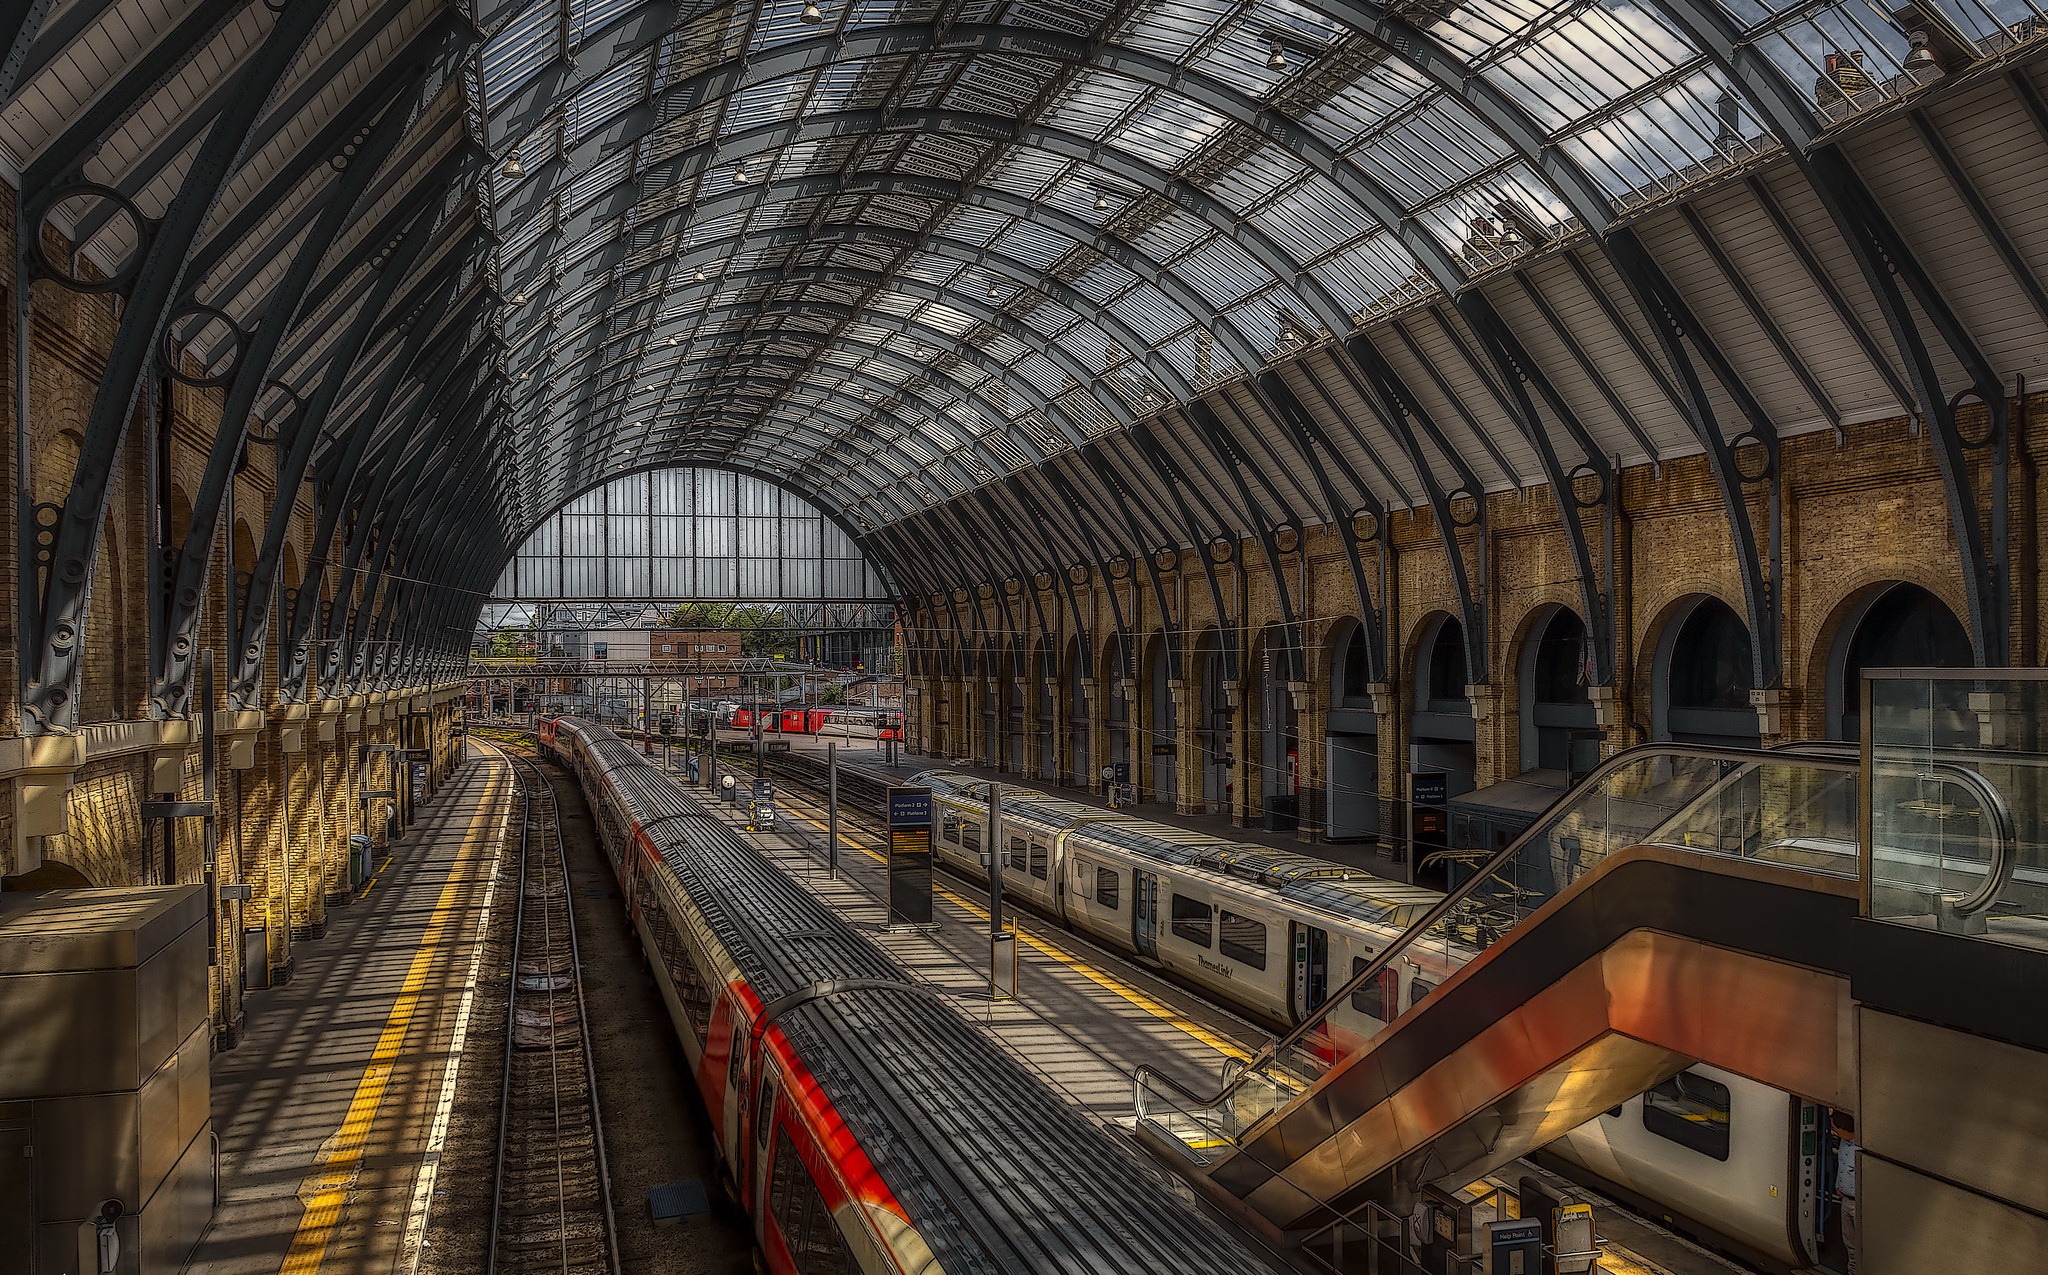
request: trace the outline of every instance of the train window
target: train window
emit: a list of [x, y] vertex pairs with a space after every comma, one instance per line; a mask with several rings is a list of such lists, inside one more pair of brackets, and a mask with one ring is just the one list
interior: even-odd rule
[[772, 1075], [765, 1074], [764, 1070], [755, 1117], [755, 1124], [757, 1144], [765, 1149], [767, 1142], [768, 1132], [772, 1122], [775, 1087]]
[[737, 1022], [738, 1016], [735, 1012], [735, 1025], [733, 1029], [730, 1053], [728, 1082], [735, 1094], [743, 1101], [743, 1094], [741, 1090], [744, 1072], [744, 1027]]
[[786, 1126], [778, 1129], [771, 1175], [770, 1212], [799, 1275], [847, 1275], [854, 1269], [846, 1245], [830, 1212], [800, 1158]]
[[1420, 1002], [1435, 990], [1436, 984], [1417, 978], [1411, 978], [1409, 1001], [1411, 1006]]
[[1684, 1071], [1644, 1094], [1643, 1121], [1646, 1130], [1714, 1159], [1726, 1161], [1730, 1153], [1731, 1094], [1728, 1087], [1692, 1071]]
[[1048, 853], [1046, 845], [1034, 838], [1030, 841], [1029, 852], [1029, 871], [1031, 876], [1043, 880], [1048, 878]]
[[1095, 900], [1099, 905], [1114, 909], [1120, 906], [1121, 873], [1113, 868], [1098, 866], [1096, 875]]
[[960, 820], [953, 812], [947, 811], [942, 816], [941, 837], [947, 842], [956, 845], [960, 844]]
[[961, 834], [961, 842], [967, 852], [979, 857], [982, 849], [982, 828], [978, 823], [968, 822], [963, 822], [960, 830]]
[[1204, 948], [1212, 947], [1212, 908], [1208, 903], [1175, 893], [1171, 899], [1171, 927], [1174, 934], [1181, 939]]
[[[1391, 970], [1382, 970], [1378, 976], [1350, 995], [1352, 1009], [1383, 1022], [1391, 1022], [1394, 1016], [1391, 1007], [1395, 1000], [1392, 990], [1396, 982], [1396, 975]], [[1370, 965], [1370, 958], [1353, 958], [1352, 978], [1356, 978]]]
[[1021, 837], [1010, 837], [1009, 842], [1008, 866], [1011, 870], [1020, 871], [1025, 870], [1027, 856], [1026, 841]]
[[1222, 910], [1220, 916], [1218, 951], [1226, 958], [1259, 970], [1265, 969], [1267, 961], [1267, 928], [1262, 922]]

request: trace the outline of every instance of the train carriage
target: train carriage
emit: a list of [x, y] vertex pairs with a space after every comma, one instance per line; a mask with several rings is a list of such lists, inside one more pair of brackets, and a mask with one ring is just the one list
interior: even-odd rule
[[[1050, 918], [1173, 975], [1218, 1002], [1284, 1032], [1306, 1018], [1443, 896], [1436, 891], [1395, 882], [1302, 854], [1219, 838], [1004, 784], [1003, 838], [1022, 846], [1018, 868], [1004, 871], [1005, 890]], [[1815, 1201], [1801, 1129], [1818, 1118], [1810, 1103], [1736, 1075], [1698, 1066], [1553, 1143], [1546, 1154], [1693, 1233], [1766, 1265], [1791, 1269], [1806, 1263]], [[1442, 945], [1408, 954], [1330, 1012], [1333, 1033], [1317, 1047], [1329, 1054], [1346, 1052], [1425, 999], [1475, 954], [1470, 948]], [[988, 782], [960, 772], [931, 770], [910, 781], [933, 790], [939, 861], [970, 876], [985, 878]], [[1064, 888], [1052, 893], [1029, 870], [1032, 845], [1042, 846], [1064, 875]]]
[[773, 1275], [813, 1275], [1036, 1272], [1078, 1262], [1084, 1270], [1169, 1269], [1251, 1275], [1267, 1265], [1181, 1199], [1153, 1168], [1070, 1108], [949, 1005], [855, 932], [830, 908], [770, 865], [700, 806], [665, 772], [602, 727], [565, 719], [545, 723], [539, 738], [577, 775], [712, 1123], [732, 1192], [754, 1218], [761, 1254]]

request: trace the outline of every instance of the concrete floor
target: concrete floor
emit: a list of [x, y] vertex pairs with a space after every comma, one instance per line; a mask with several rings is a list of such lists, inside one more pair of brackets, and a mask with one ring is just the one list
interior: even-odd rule
[[246, 1033], [238, 1047], [213, 1061], [214, 1124], [221, 1141], [215, 1219], [188, 1269], [196, 1275], [313, 1275], [317, 1272], [375, 1275], [411, 1269], [449, 1098], [459, 1019], [463, 1016], [500, 844], [516, 788], [507, 762], [473, 745], [468, 759], [428, 803], [371, 882], [348, 905], [331, 909], [325, 937], [299, 946], [290, 983], [248, 997]]

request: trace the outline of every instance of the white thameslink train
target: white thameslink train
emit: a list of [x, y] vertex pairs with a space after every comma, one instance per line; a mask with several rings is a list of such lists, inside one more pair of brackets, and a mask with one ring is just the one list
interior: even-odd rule
[[[1004, 893], [1101, 943], [1162, 968], [1220, 1002], [1284, 1032], [1298, 1023], [1443, 896], [1307, 855], [1223, 839], [1004, 784], [1000, 855]], [[1714, 1068], [1698, 1065], [1590, 1122], [1548, 1149], [1550, 1154], [1681, 1230], [1747, 1260], [1783, 1270], [1812, 1267], [1821, 1244], [1821, 1111], [1794, 1096]], [[1332, 1012], [1331, 1023], [1367, 1037], [1427, 996], [1474, 953], [1439, 946], [1403, 957]], [[934, 793], [934, 852], [943, 865], [985, 880], [988, 782], [956, 772], [935, 769], [909, 781]]]

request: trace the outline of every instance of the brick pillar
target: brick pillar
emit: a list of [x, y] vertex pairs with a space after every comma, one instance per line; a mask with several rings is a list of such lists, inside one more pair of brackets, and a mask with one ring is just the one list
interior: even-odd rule
[[1101, 793], [1104, 789], [1099, 774], [1107, 761], [1108, 750], [1106, 677], [1099, 677], [1081, 679], [1080, 687], [1086, 701], [1087, 711], [1085, 727], [1088, 741], [1086, 773], [1076, 773], [1080, 786], [1092, 793]]
[[1467, 694], [1475, 726], [1475, 786], [1484, 787], [1519, 773], [1520, 749], [1515, 713], [1503, 711], [1505, 695], [1499, 684], [1468, 685]]
[[1380, 812], [1379, 836], [1383, 844], [1398, 846], [1405, 835], [1404, 809], [1406, 772], [1408, 767], [1407, 739], [1401, 712], [1401, 698], [1396, 682], [1373, 682], [1367, 687], [1376, 719], [1377, 785]]
[[1327, 687], [1327, 679], [1318, 681], [1289, 683], [1289, 689], [1295, 706], [1299, 776], [1299, 813], [1297, 838], [1305, 843], [1320, 840], [1326, 828], [1329, 778], [1327, 771], [1327, 694], [1318, 694], [1313, 690], [1318, 684]]
[[1233, 762], [1226, 790], [1228, 798], [1228, 816], [1234, 828], [1247, 826], [1246, 812], [1250, 807], [1252, 799], [1250, 792], [1255, 768], [1253, 762], [1253, 740], [1249, 719], [1243, 703], [1243, 688], [1240, 682], [1225, 681], [1224, 688], [1230, 719], [1228, 735], [1230, 752]]
[[1196, 726], [1198, 690], [1184, 679], [1168, 679], [1168, 691], [1174, 705], [1174, 751], [1171, 764], [1175, 767], [1175, 811], [1187, 815], [1199, 813], [1203, 775]]

